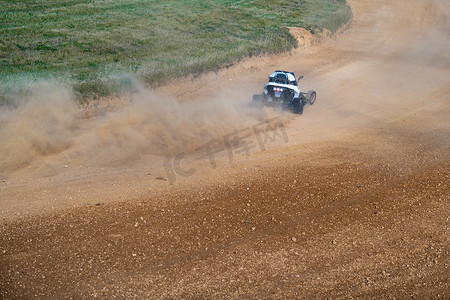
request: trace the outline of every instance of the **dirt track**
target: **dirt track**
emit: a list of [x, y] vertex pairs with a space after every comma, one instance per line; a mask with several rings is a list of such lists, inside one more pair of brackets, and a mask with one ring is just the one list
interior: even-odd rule
[[450, 124], [450, 4], [443, 0], [378, 1], [351, 0], [354, 16], [348, 29], [337, 38], [278, 57], [253, 59], [214, 74], [207, 74], [193, 80], [198, 88], [191, 89], [191, 78], [161, 89], [177, 97], [208, 99], [225, 90], [238, 90], [246, 100], [262, 86], [268, 74], [275, 69], [289, 69], [306, 76], [300, 86], [319, 91], [315, 106], [306, 106], [303, 116], [281, 115], [269, 111], [267, 117], [283, 123], [267, 137], [266, 144], [259, 144], [252, 126], [267, 126], [263, 123], [239, 123], [253, 145], [250, 155], [223, 150], [214, 155], [214, 161], [187, 153], [181, 162], [184, 173], [174, 167], [174, 161], [149, 153], [116, 161], [88, 165], [74, 159], [59, 167], [63, 155], [45, 157], [45, 169], [36, 162], [8, 174], [0, 183], [2, 224], [0, 238], [0, 299], [49, 298], [264, 298], [435, 298], [449, 298]]

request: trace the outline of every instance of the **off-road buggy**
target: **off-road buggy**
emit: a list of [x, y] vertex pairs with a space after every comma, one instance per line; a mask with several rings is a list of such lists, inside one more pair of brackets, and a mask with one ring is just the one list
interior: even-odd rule
[[[266, 106], [277, 106], [282, 108], [291, 110], [297, 114], [302, 114], [304, 105], [307, 104], [313, 105], [316, 99], [316, 91], [311, 90], [306, 93], [300, 91], [296, 78], [293, 72], [281, 71], [277, 70], [269, 76], [269, 81], [264, 86], [264, 94], [257, 94], [253, 95], [252, 104], [257, 107]], [[301, 76], [297, 79], [301, 80], [304, 76]]]

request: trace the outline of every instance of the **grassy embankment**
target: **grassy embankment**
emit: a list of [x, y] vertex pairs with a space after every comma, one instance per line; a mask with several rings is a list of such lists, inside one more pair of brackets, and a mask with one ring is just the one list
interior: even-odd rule
[[165, 1], [149, 0], [28, 0], [22, 1], [0, 0], [0, 104], [10, 102], [15, 93], [34, 81], [45, 80], [60, 82], [71, 86], [79, 99], [89, 99], [122, 91], [130, 87], [132, 77], [153, 85], [163, 83], [172, 78], [218, 69], [246, 57], [266, 53], [270, 54], [285, 51], [297, 46], [297, 42], [289, 33], [285, 26], [304, 27], [314, 32], [323, 27], [333, 32], [350, 19], [351, 11], [344, 0], [243, 0], [239, 1], [221, 0], [202, 1], [198, 0], [169, 0]]

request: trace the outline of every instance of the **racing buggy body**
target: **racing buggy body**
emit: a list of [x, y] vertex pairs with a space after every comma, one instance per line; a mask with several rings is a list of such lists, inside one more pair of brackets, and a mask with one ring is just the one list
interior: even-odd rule
[[[313, 105], [316, 99], [316, 92], [312, 90], [308, 91], [308, 93], [304, 93], [300, 91], [296, 78], [293, 72], [281, 71], [276, 71], [269, 76], [269, 81], [264, 86], [264, 94], [257, 94], [253, 95], [252, 104], [257, 107], [264, 106], [278, 106], [285, 109], [289, 109], [298, 114], [302, 114], [304, 105], [307, 104]], [[304, 76], [299, 76], [300, 81]]]

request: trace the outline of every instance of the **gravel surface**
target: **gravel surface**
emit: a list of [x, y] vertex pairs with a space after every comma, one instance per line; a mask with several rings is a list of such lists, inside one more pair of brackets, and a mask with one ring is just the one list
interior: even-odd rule
[[[0, 299], [88, 299], [92, 298], [145, 299], [198, 299], [387, 298], [449, 299], [450, 125], [450, 79], [449, 4], [438, 0], [385, 1], [351, 0], [354, 16], [349, 28], [339, 36], [279, 57], [255, 58], [217, 73], [180, 81], [160, 91], [171, 90], [172, 96], [211, 97], [219, 87], [230, 88], [249, 77], [257, 92], [272, 69], [304, 70], [304, 86], [318, 90], [317, 104], [305, 107], [303, 116], [281, 115], [286, 136], [273, 137], [264, 149], [253, 149], [251, 155], [237, 154], [230, 159], [226, 151], [217, 154], [214, 167], [208, 160], [197, 161], [189, 154], [183, 162], [185, 168], [196, 167], [190, 176], [178, 175], [172, 183], [160, 156], [144, 155], [116, 163], [83, 165], [77, 161], [66, 165], [57, 172], [45, 176], [33, 165], [4, 176], [0, 183]], [[193, 81], [202, 86], [197, 90], [187, 89]]]

